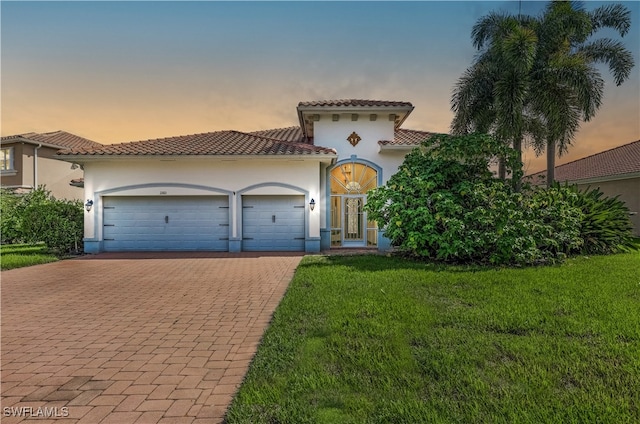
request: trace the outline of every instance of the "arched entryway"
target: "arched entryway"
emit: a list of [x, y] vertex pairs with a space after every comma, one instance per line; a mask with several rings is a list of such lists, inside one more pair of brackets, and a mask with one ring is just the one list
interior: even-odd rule
[[378, 186], [378, 171], [374, 168], [365, 164], [352, 161], [337, 164], [330, 172], [330, 209], [331, 247], [377, 247], [378, 231], [376, 223], [368, 221], [364, 207], [368, 191]]

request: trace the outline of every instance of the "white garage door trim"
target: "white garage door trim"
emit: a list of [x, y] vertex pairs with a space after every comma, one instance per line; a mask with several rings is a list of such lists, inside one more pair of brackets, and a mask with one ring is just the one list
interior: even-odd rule
[[227, 251], [229, 241], [229, 205], [227, 196], [104, 196], [103, 201], [103, 251]]

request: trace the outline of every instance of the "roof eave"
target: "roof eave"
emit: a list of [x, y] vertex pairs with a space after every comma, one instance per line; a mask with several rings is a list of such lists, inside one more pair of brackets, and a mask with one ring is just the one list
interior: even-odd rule
[[307, 161], [330, 162], [337, 158], [337, 153], [313, 153], [315, 154], [281, 155], [207, 155], [126, 155], [92, 154], [57, 154], [56, 159], [69, 162], [78, 163], [98, 162], [122, 160], [128, 161], [139, 160], [173, 161], [182, 160], [200, 160], [213, 159], [221, 161], [256, 160], [284, 160]]
[[60, 150], [67, 149], [67, 147], [38, 141], [22, 137], [15, 137], [17, 138], [11, 139], [0, 140], [0, 145], [5, 145], [18, 143], [25, 144], [38, 145], [44, 147], [48, 147], [53, 149]]
[[419, 147], [421, 145], [391, 145], [379, 144], [379, 152], [388, 151], [400, 151], [407, 152]]
[[302, 111], [299, 106], [297, 109], [300, 126], [301, 129], [303, 134], [304, 139], [308, 141], [309, 139], [309, 135], [308, 135], [306, 126], [304, 121], [304, 117]]
[[299, 112], [318, 112], [329, 113], [366, 112], [371, 112], [375, 111], [382, 112], [405, 112], [410, 113], [415, 107], [406, 105], [404, 106], [374, 106], [352, 105], [345, 105], [341, 106], [337, 105], [317, 105], [315, 106], [298, 106], [297, 108]]
[[404, 115], [400, 121], [395, 125], [395, 129], [396, 129], [400, 128], [414, 109], [416, 107], [412, 106], [404, 113]]
[[321, 113], [326, 115], [330, 114], [351, 113], [389, 113], [398, 113], [400, 119], [394, 123], [394, 129], [399, 129], [414, 109], [416, 106], [365, 106], [361, 105], [349, 106], [327, 105], [303, 106], [298, 105], [297, 109], [298, 117], [301, 129], [306, 140], [310, 140], [310, 137], [304, 117], [307, 114]]
[[587, 184], [604, 182], [622, 180], [636, 178], [640, 178], [640, 172], [635, 172], [631, 173], [619, 174], [603, 176], [587, 178], [570, 180], [561, 180], [556, 178], [556, 180], [563, 182], [566, 181], [570, 183], [584, 185], [582, 184]]

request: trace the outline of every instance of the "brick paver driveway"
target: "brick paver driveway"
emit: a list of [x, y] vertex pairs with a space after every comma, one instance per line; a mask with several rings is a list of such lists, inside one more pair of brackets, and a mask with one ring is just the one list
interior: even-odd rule
[[2, 272], [1, 333], [2, 424], [22, 421], [44, 423], [220, 423], [234, 393], [241, 382], [275, 308], [283, 296], [302, 255], [272, 254], [164, 254], [107, 254]]

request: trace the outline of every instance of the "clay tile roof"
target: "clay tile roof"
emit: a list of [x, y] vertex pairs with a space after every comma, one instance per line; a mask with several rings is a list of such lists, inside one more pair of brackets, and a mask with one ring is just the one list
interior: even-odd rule
[[41, 133], [36, 133], [32, 132], [28, 133], [2, 137], [2, 142], [18, 139], [26, 139], [38, 143], [42, 143], [63, 149], [82, 149], [97, 148], [102, 146], [102, 144], [75, 135], [64, 131], [53, 131], [55, 132]]
[[436, 134], [430, 132], [424, 131], [404, 129], [396, 129], [394, 136], [394, 140], [381, 140], [377, 143], [384, 146], [418, 146], [422, 141], [431, 137]]
[[413, 106], [410, 102], [394, 101], [368, 100], [358, 99], [343, 99], [339, 100], [325, 100], [301, 102], [297, 105], [300, 107], [406, 107], [413, 108]]
[[300, 127], [298, 126], [294, 126], [290, 127], [264, 130], [252, 132], [250, 134], [284, 141], [306, 143], [304, 136]]
[[[576, 181], [614, 176], [627, 174], [640, 173], [640, 140], [621, 146], [555, 167], [555, 179], [558, 181]], [[539, 176], [545, 176], [547, 171], [541, 171], [530, 175], [534, 179]]]
[[28, 133], [14, 135], [4, 136], [1, 137], [1, 141], [4, 142], [14, 140], [14, 139], [27, 138], [30, 136], [36, 135], [36, 133], [32, 132]]
[[183, 155], [187, 156], [198, 155], [308, 155], [316, 154], [321, 155], [335, 155], [335, 150], [302, 143], [284, 141], [253, 134], [236, 131], [219, 131], [213, 132], [156, 139], [100, 146], [92, 149], [76, 149], [58, 152], [59, 155], [93, 156], [103, 155], [110, 156], [145, 156], [168, 155]]

